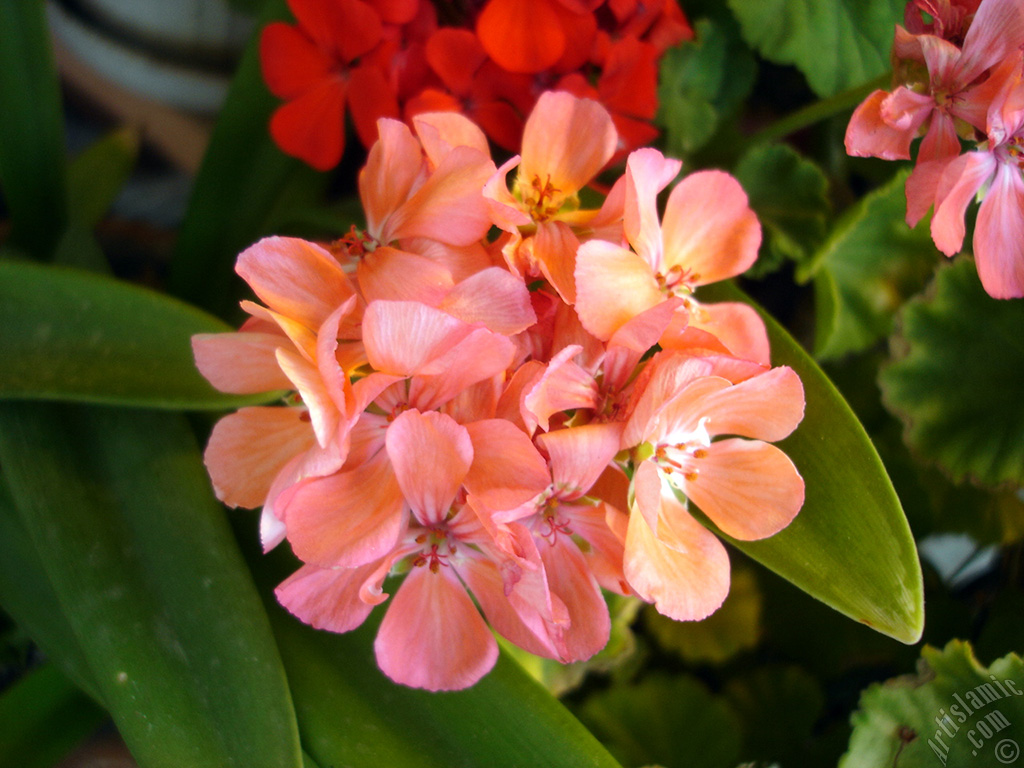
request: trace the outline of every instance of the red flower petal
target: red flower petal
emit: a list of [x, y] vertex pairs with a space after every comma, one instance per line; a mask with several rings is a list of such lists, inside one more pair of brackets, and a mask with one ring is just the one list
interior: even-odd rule
[[560, 59], [565, 49], [566, 39], [559, 16], [549, 0], [490, 0], [478, 17], [476, 30], [482, 45], [490, 57], [501, 66], [512, 72], [533, 73], [547, 69]]
[[329, 77], [334, 63], [310, 38], [297, 28], [283, 23], [271, 23], [263, 30], [260, 40], [260, 58], [263, 77], [269, 90], [278, 98], [292, 99], [301, 95], [323, 79]]
[[339, 78], [324, 81], [298, 98], [283, 105], [273, 114], [270, 124], [270, 133], [283, 152], [303, 160], [318, 170], [325, 171], [335, 166], [340, 159], [344, 148], [344, 125], [345, 83]]

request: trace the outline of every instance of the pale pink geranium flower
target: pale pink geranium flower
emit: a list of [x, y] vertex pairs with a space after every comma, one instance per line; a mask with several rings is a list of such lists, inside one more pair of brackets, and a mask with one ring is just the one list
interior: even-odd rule
[[[509, 234], [502, 250], [511, 270], [528, 281], [539, 278], [547, 280], [567, 303], [572, 304], [576, 298], [573, 277], [576, 251], [583, 230], [616, 218], [613, 195], [602, 211], [580, 209], [579, 191], [592, 180], [613, 155], [616, 145], [616, 133], [610, 115], [599, 103], [562, 92], [545, 92], [538, 101], [525, 125], [521, 155], [508, 160], [487, 183], [484, 190], [494, 223]], [[506, 179], [508, 173], [518, 166], [516, 177], [510, 192]]]
[[336, 260], [320, 246], [297, 239], [274, 237], [260, 241], [241, 254], [235, 268], [267, 306], [245, 301], [242, 306], [253, 316], [238, 333], [197, 335], [192, 341], [198, 369], [220, 390], [239, 394], [281, 390], [297, 392], [299, 403], [291, 407], [248, 407], [222, 418], [213, 429], [204, 457], [219, 499], [232, 506], [263, 507], [262, 534], [265, 548], [281, 542], [285, 532], [274, 510], [276, 499], [284, 489], [304, 477], [331, 474], [343, 464], [348, 448], [348, 433], [354, 417], [352, 395], [347, 373], [366, 362], [358, 326], [362, 307], [353, 285]]
[[343, 468], [328, 476], [307, 479], [282, 494], [278, 511], [288, 529], [288, 538], [299, 559], [319, 566], [354, 568], [383, 557], [398, 542], [406, 521], [393, 452], [383, 450], [396, 418], [409, 409], [432, 412], [477, 383], [505, 373], [514, 352], [513, 344], [504, 336], [457, 319], [441, 311], [415, 302], [373, 301], [363, 313], [362, 338], [371, 372], [352, 384], [353, 400], [359, 421], [352, 431], [353, 447]]
[[[960, 152], [957, 122], [983, 130], [985, 113], [970, 96], [970, 91], [990, 68], [1010, 57], [1024, 42], [1024, 6], [1017, 0], [984, 0], [978, 8], [960, 48], [955, 43], [932, 34], [912, 34], [897, 26], [893, 55], [912, 61], [923, 61], [927, 71], [927, 81], [902, 84], [892, 92], [875, 91], [855, 110], [846, 132], [846, 149], [850, 155], [879, 157], [887, 160], [910, 159], [910, 144], [925, 127], [926, 133], [918, 153], [916, 167], [907, 182], [907, 223], [913, 227], [934, 203], [940, 176], [945, 168]], [[954, 26], [957, 15], [951, 11], [939, 16]]]
[[[474, 439], [475, 458], [465, 485], [484, 523], [495, 531], [495, 539], [511, 555], [525, 548], [536, 554], [550, 593], [566, 606], [566, 622], [549, 633], [561, 662], [587, 660], [607, 644], [611, 621], [600, 588], [628, 594], [622, 571], [622, 545], [606, 521], [623, 513], [588, 495], [619, 449], [622, 424], [592, 424], [562, 429], [538, 436], [537, 441], [548, 457], [542, 456], [525, 434], [506, 421], [494, 419], [466, 425]], [[510, 495], [526, 485], [544, 488], [523, 502]], [[512, 529], [525, 529], [531, 542], [525, 546], [523, 536], [515, 536]]]
[[[411, 518], [394, 545], [376, 559], [354, 567], [324, 568], [317, 564], [306, 565], [278, 587], [277, 596], [285, 607], [314, 626], [345, 632], [361, 624], [373, 606], [387, 598], [382, 592], [383, 579], [392, 568], [403, 562], [409, 570], [384, 616], [375, 644], [378, 665], [395, 682], [431, 690], [452, 690], [471, 686], [492, 667], [497, 657], [497, 644], [466, 590], [471, 591], [495, 630], [549, 656], [557, 654], [548, 637], [545, 612], [520, 594], [526, 584], [537, 588], [536, 580], [518, 578], [509, 583], [506, 573], [520, 569], [515, 560], [500, 551], [468, 502], [462, 485], [474, 461], [474, 445], [469, 430], [444, 414], [407, 410], [397, 417], [388, 431], [385, 449], [391, 460], [402, 503]], [[539, 487], [525, 487], [510, 497], [517, 502], [538, 492]], [[553, 617], [566, 622], [565, 608], [556, 600]]]
[[776, 368], [736, 383], [722, 376], [713, 360], [664, 351], [652, 361], [652, 376], [640, 395], [623, 435], [622, 446], [633, 449], [636, 467], [633, 483], [635, 501], [629, 517], [625, 543], [625, 575], [631, 587], [664, 614], [678, 620], [702, 619], [718, 608], [729, 590], [728, 556], [720, 541], [690, 514], [688, 507], [691, 501], [725, 534], [744, 541], [768, 537], [788, 525], [803, 504], [804, 483], [794, 465], [780, 449], [770, 444], [789, 435], [803, 417], [804, 393], [799, 378], [789, 367]]
[[[755, 262], [762, 237], [759, 223], [738, 181], [721, 171], [703, 171], [686, 176], [670, 193], [661, 222], [658, 217], [657, 195], [676, 177], [682, 164], [653, 149], [641, 149], [629, 155], [625, 180], [624, 230], [632, 250], [598, 239], [581, 244], [576, 261], [577, 311], [585, 329], [604, 341], [632, 320], [669, 300], [678, 300], [687, 311], [689, 327], [703, 332], [701, 344], [720, 342], [719, 350], [767, 364], [768, 344], [763, 325], [751, 308], [740, 304], [701, 305], [692, 298], [695, 288], [740, 274]], [[687, 345], [677, 338], [674, 345]]]
[[980, 279], [987, 293], [994, 298], [1024, 298], [1024, 165], [1024, 81], [1021, 58], [1019, 54], [991, 77], [1002, 84], [1001, 92], [992, 102], [988, 118], [988, 143], [982, 148], [965, 154], [950, 163], [942, 177], [931, 230], [935, 245], [949, 257], [960, 251], [965, 233], [964, 217], [967, 205], [981, 192], [984, 196], [978, 214], [973, 240], [973, 249]]

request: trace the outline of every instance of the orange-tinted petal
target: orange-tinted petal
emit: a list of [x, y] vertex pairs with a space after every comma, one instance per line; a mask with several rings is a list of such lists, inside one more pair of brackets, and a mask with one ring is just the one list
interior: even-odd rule
[[735, 438], [714, 442], [706, 449], [707, 457], [694, 461], [696, 477], [682, 480], [683, 492], [725, 533], [740, 540], [756, 540], [772, 535], [787, 526], [800, 510], [804, 499], [804, 482], [790, 459], [779, 449], [769, 443]]
[[445, 27], [435, 32], [428, 41], [426, 47], [426, 55], [428, 63], [444, 84], [456, 94], [465, 95], [470, 91], [476, 72], [486, 59], [486, 54], [476, 36], [470, 30]]
[[728, 555], [720, 541], [696, 521], [677, 503], [665, 503], [659, 516], [657, 537], [642, 514], [630, 513], [625, 546], [624, 573], [631, 587], [646, 601], [653, 602], [660, 613], [679, 621], [703, 619], [719, 608], [728, 593], [730, 578]]
[[508, 71], [516, 73], [535, 73], [548, 69], [562, 57], [566, 44], [566, 38], [559, 17], [550, 0], [489, 0], [477, 19], [476, 32], [484, 49], [493, 60]]
[[363, 65], [352, 70], [349, 79], [348, 103], [353, 123], [360, 140], [365, 147], [370, 147], [378, 139], [377, 121], [381, 118], [399, 118], [401, 113], [396, 96], [384, 73], [377, 66]]
[[694, 285], [712, 283], [742, 273], [756, 260], [761, 240], [761, 229], [756, 214], [750, 209], [747, 196], [737, 180], [721, 171], [703, 171], [686, 176], [670, 193], [662, 223], [665, 267], [679, 266], [689, 273], [688, 282]]

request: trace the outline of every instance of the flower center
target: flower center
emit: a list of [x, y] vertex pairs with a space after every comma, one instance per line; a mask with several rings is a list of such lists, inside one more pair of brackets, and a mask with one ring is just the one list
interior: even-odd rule
[[660, 444], [655, 449], [654, 460], [665, 479], [672, 485], [680, 490], [682, 481], [694, 482], [700, 474], [695, 462], [707, 457], [711, 439], [706, 427], [710, 419], [703, 416], [694, 430], [676, 437], [674, 441]]

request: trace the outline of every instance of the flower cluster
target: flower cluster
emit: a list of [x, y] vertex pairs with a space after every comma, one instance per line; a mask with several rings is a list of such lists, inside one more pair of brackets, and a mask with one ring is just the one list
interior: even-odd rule
[[238, 394], [287, 390], [282, 405], [244, 408], [218, 421], [204, 455], [218, 495], [228, 505], [263, 507], [261, 529], [266, 549], [286, 539], [304, 565], [276, 589], [279, 600], [293, 614], [316, 627], [342, 632], [354, 629], [386, 598], [384, 579], [401, 576], [374, 643], [379, 666], [395, 682], [435, 690], [469, 687], [493, 666], [498, 651], [492, 630], [533, 654], [568, 662], [589, 658], [607, 643], [611, 623], [602, 590], [641, 597], [675, 620], [703, 619], [721, 604], [729, 589], [729, 560], [721, 541], [692, 515], [692, 502], [725, 534], [745, 541], [766, 537], [788, 525], [803, 504], [804, 482], [788, 457], [771, 443], [788, 436], [804, 416], [804, 388], [791, 368], [769, 366], [767, 334], [759, 316], [744, 304], [700, 304], [693, 296], [699, 286], [738, 274], [756, 258], [761, 229], [739, 184], [724, 172], [690, 174], [672, 189], [661, 218], [656, 200], [678, 175], [681, 164], [650, 148], [633, 152], [600, 209], [582, 209], [578, 193], [610, 161], [618, 141], [613, 119], [601, 104], [562, 92], [543, 93], [525, 125], [521, 156], [496, 169], [481, 129], [455, 113], [422, 113], [407, 124], [384, 118], [358, 183], [367, 225], [326, 246], [274, 236], [241, 253], [236, 268], [263, 303], [243, 302], [250, 317], [237, 333], [196, 336], [194, 348], [199, 369], [217, 388]]
[[377, 139], [376, 121], [383, 117], [407, 120], [422, 112], [455, 111], [469, 116], [496, 144], [512, 152], [518, 148], [525, 119], [542, 91], [556, 89], [599, 100], [612, 114], [624, 152], [649, 143], [658, 133], [651, 123], [657, 108], [657, 62], [665, 49], [693, 35], [675, 0], [647, 3], [636, 0], [494, 0], [470, 5], [464, 17], [442, 26], [434, 6], [426, 0], [288, 0], [297, 24], [271, 23], [262, 32], [260, 54], [264, 78], [271, 92], [286, 102], [272, 115], [270, 131], [280, 149], [323, 171], [336, 165], [344, 152], [346, 104], [359, 139], [367, 148]]
[[[938, 248], [949, 257], [960, 251], [965, 234], [964, 218], [967, 205], [976, 195], [983, 195], [972, 245], [983, 288], [994, 298], [1024, 298], [1024, 128], [1024, 88], [1022, 62], [1024, 39], [1024, 3], [1019, 0], [910, 0], [905, 11], [906, 27], [897, 26], [893, 49], [895, 87], [891, 92], [875, 91], [855, 110], [846, 134], [846, 149], [852, 155], [909, 160], [911, 142], [923, 132], [914, 170], [906, 182], [907, 222], [912, 227], [934, 206], [930, 232]], [[971, 146], [962, 153], [961, 139]]]

